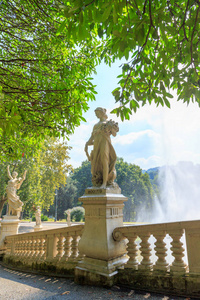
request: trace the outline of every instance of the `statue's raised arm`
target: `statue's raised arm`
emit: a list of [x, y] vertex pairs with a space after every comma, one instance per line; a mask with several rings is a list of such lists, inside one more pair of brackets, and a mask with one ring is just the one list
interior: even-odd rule
[[27, 171], [26, 169], [23, 175], [23, 177], [18, 179], [19, 181], [18, 186], [17, 184], [17, 188], [18, 190], [21, 186], [23, 182], [26, 178], [26, 175]]
[[[91, 166], [92, 180], [93, 186], [104, 188], [111, 186], [115, 186], [114, 179], [116, 178], [116, 174], [115, 165], [117, 157], [114, 149], [111, 143], [110, 135], [116, 136], [116, 134], [119, 130], [117, 123], [111, 120], [107, 120], [108, 118], [106, 114], [106, 109], [98, 107], [95, 111], [97, 118], [99, 118], [99, 122], [94, 126], [90, 139], [86, 142], [85, 149], [86, 154], [88, 158], [91, 162]], [[88, 150], [88, 146], [93, 145], [93, 150], [89, 156]]]
[[26, 176], [27, 170], [25, 170], [25, 171], [22, 178], [23, 182], [26, 178]]
[[13, 179], [10, 172], [9, 165], [7, 167], [7, 173], [9, 178], [12, 179]]

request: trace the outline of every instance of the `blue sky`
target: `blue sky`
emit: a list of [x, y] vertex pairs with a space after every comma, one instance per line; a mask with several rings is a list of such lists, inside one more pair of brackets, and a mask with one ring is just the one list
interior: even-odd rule
[[119, 123], [119, 131], [116, 137], [111, 138], [118, 157], [122, 157], [126, 162], [137, 164], [144, 170], [166, 164], [174, 164], [180, 161], [191, 161], [194, 163], [200, 163], [200, 109], [196, 103], [186, 104], [176, 101], [176, 94], [172, 100], [172, 105], [171, 109], [160, 107], [157, 108], [155, 105], [146, 105], [133, 114], [131, 120], [122, 122], [114, 115], [109, 113], [116, 105], [111, 92], [117, 85], [118, 80], [116, 76], [120, 74], [119, 62], [109, 67], [102, 63], [97, 69], [97, 75], [93, 75], [97, 93], [96, 100], [89, 103], [90, 109], [83, 115], [87, 122], [82, 122], [70, 139], [69, 144], [73, 148], [70, 152], [70, 162], [74, 168], [79, 167], [86, 158], [84, 150], [84, 145], [89, 138], [94, 124], [98, 121], [95, 115], [94, 111], [96, 107], [103, 107], [107, 109], [109, 119], [113, 119]]

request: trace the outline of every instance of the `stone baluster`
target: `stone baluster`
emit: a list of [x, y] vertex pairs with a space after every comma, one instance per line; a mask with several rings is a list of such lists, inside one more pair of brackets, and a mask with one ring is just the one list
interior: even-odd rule
[[31, 257], [32, 253], [32, 238], [29, 236], [27, 239], [27, 248], [26, 259], [30, 259], [28, 258]]
[[42, 247], [42, 251], [43, 253], [41, 259], [44, 260], [46, 259], [47, 255], [47, 239], [46, 235], [43, 239]]
[[23, 252], [22, 257], [25, 258], [26, 257], [27, 249], [27, 238], [24, 238], [23, 243]]
[[73, 233], [72, 238], [71, 251], [70, 261], [75, 261], [77, 258], [79, 253], [78, 249], [78, 245], [80, 238], [80, 236], [75, 233]]
[[18, 252], [17, 256], [20, 257], [21, 253], [21, 240], [22, 239], [18, 238]]
[[63, 253], [63, 249], [64, 251], [63, 246], [64, 246], [63, 241], [64, 237], [62, 233], [61, 234], [60, 233], [58, 237], [57, 248], [57, 254], [55, 258], [56, 261], [60, 261], [61, 257], [62, 259]]
[[63, 248], [64, 246], [64, 254], [61, 259], [61, 262], [66, 262], [69, 258], [71, 254], [71, 243], [72, 239], [70, 234], [65, 234], [64, 237], [65, 238]]
[[39, 253], [40, 249], [39, 251], [40, 245], [40, 239], [41, 238], [37, 237], [35, 239], [35, 253], [33, 257], [33, 258], [37, 260], [39, 255]]
[[31, 258], [29, 259], [33, 259], [35, 254], [35, 245], [36, 241], [34, 237], [32, 236], [31, 250], [31, 253], [29, 257]]
[[40, 237], [39, 240], [38, 249], [38, 253], [37, 258], [40, 262], [41, 261], [44, 253], [43, 246], [44, 242], [44, 238], [42, 237]]
[[16, 246], [15, 239], [12, 239], [11, 242], [11, 253], [10, 251], [12, 257], [13, 256], [14, 256], [16, 252]]
[[20, 257], [23, 258], [25, 254], [25, 246], [26, 240], [27, 239], [23, 238], [21, 240], [21, 250]]
[[24, 252], [23, 257], [26, 258], [28, 250], [28, 238], [26, 237], [24, 241]]
[[20, 248], [19, 244], [19, 240], [16, 240], [15, 243], [16, 244], [15, 251], [15, 256], [19, 256], [19, 250]]
[[[80, 252], [78, 248], [78, 254], [77, 259], [78, 261], [82, 261], [84, 259], [85, 255], [85, 254]], [[82, 233], [82, 231], [78, 232], [77, 233], [78, 237], [79, 235], [78, 241], [78, 245], [80, 240], [81, 239]]]
[[12, 240], [8, 239], [10, 240], [6, 239], [6, 254], [13, 255], [11, 254], [12, 244]]
[[150, 271], [153, 269], [153, 264], [150, 259], [151, 253], [152, 248], [151, 250], [150, 243], [148, 242], [149, 236], [150, 238], [150, 233], [148, 232], [142, 232], [138, 234], [141, 239], [142, 240], [140, 244], [140, 248], [141, 254], [143, 258], [140, 265], [138, 267], [139, 270], [143, 270]]
[[171, 266], [170, 267], [170, 272], [172, 272], [185, 273], [186, 271], [187, 266], [183, 260], [184, 254], [185, 248], [184, 250], [183, 244], [180, 240], [182, 236], [184, 231], [183, 229], [179, 229], [179, 230], [170, 231], [169, 234], [173, 240], [171, 243], [172, 247], [170, 248], [172, 252], [172, 256], [175, 258]]
[[52, 235], [48, 235], [47, 237], [46, 256], [46, 260], [49, 262], [53, 261], [55, 256], [56, 256], [57, 252], [57, 243], [58, 239], [56, 235], [54, 234]]
[[127, 247], [129, 259], [126, 265], [125, 264], [125, 268], [130, 268], [136, 270], [138, 269], [138, 262], [137, 258], [138, 248], [137, 244], [135, 243], [137, 236], [136, 232], [131, 234], [127, 234], [126, 237], [127, 237], [129, 241]]
[[169, 271], [169, 265], [166, 260], [167, 252], [166, 244], [164, 241], [164, 239], [166, 235], [166, 231], [156, 231], [158, 232], [154, 232], [153, 234], [156, 239], [155, 247], [156, 255], [158, 258], [155, 265], [153, 269], [155, 270], [162, 271], [164, 272]]

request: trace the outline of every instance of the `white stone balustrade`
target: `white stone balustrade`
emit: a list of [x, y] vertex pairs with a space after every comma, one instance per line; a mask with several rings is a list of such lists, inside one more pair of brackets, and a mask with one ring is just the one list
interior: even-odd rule
[[79, 254], [78, 249], [78, 243], [80, 239], [84, 225], [78, 225], [76, 226], [66, 227], [33, 232], [7, 236], [5, 240], [6, 249], [5, 260], [10, 258], [14, 261], [19, 261], [23, 264], [30, 265], [33, 263], [41, 264], [39, 263], [45, 262], [56, 265], [62, 262], [65, 266], [69, 260], [74, 269], [74, 267], [72, 263], [77, 262]]
[[[129, 259], [124, 268], [132, 268], [133, 270], [137, 270], [167, 273], [168, 272], [180, 274], [190, 273], [195, 274], [200, 274], [200, 258], [199, 254], [200, 250], [200, 221], [185, 221], [181, 222], [176, 222], [156, 224], [129, 226], [118, 227], [113, 232], [113, 238], [117, 241], [127, 238], [129, 240], [127, 248]], [[170, 248], [172, 252], [173, 261], [170, 265], [166, 258], [168, 249], [164, 240], [167, 234], [171, 237], [172, 240]], [[187, 253], [186, 259], [188, 262], [188, 266], [183, 259], [185, 250], [180, 238], [185, 234]], [[156, 239], [155, 246], [148, 241], [151, 234]], [[156, 257], [152, 257], [151, 253], [154, 248]], [[140, 241], [140, 254], [138, 254], [138, 245]]]

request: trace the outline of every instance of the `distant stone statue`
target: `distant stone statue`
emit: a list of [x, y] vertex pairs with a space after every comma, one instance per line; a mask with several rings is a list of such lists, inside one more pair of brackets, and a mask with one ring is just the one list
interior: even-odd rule
[[23, 203], [19, 198], [19, 196], [17, 196], [16, 192], [21, 186], [26, 177], [26, 172], [28, 171], [25, 171], [23, 177], [21, 178], [17, 178], [18, 174], [18, 173], [14, 171], [11, 176], [8, 164], [7, 169], [8, 176], [10, 179], [6, 188], [6, 189], [8, 204], [9, 207], [7, 215], [10, 215], [20, 217], [20, 213], [22, 210]]
[[[107, 120], [108, 118], [106, 114], [106, 109], [98, 107], [95, 111], [96, 116], [100, 119], [98, 123], [94, 126], [90, 139], [87, 142], [85, 146], [85, 151], [88, 158], [91, 162], [91, 166], [92, 180], [93, 186], [104, 188], [107, 186], [113, 186], [118, 185], [113, 182], [116, 177], [116, 173], [115, 166], [117, 158], [115, 151], [111, 143], [111, 137], [110, 139], [111, 133], [114, 137], [119, 130], [118, 123], [111, 120]], [[93, 150], [89, 156], [88, 150], [88, 146], [90, 146], [93, 145]]]
[[71, 211], [69, 208], [67, 211], [67, 222], [68, 226], [71, 226]]
[[40, 206], [37, 206], [37, 209], [35, 213], [36, 225], [36, 226], [41, 225], [41, 213]]

